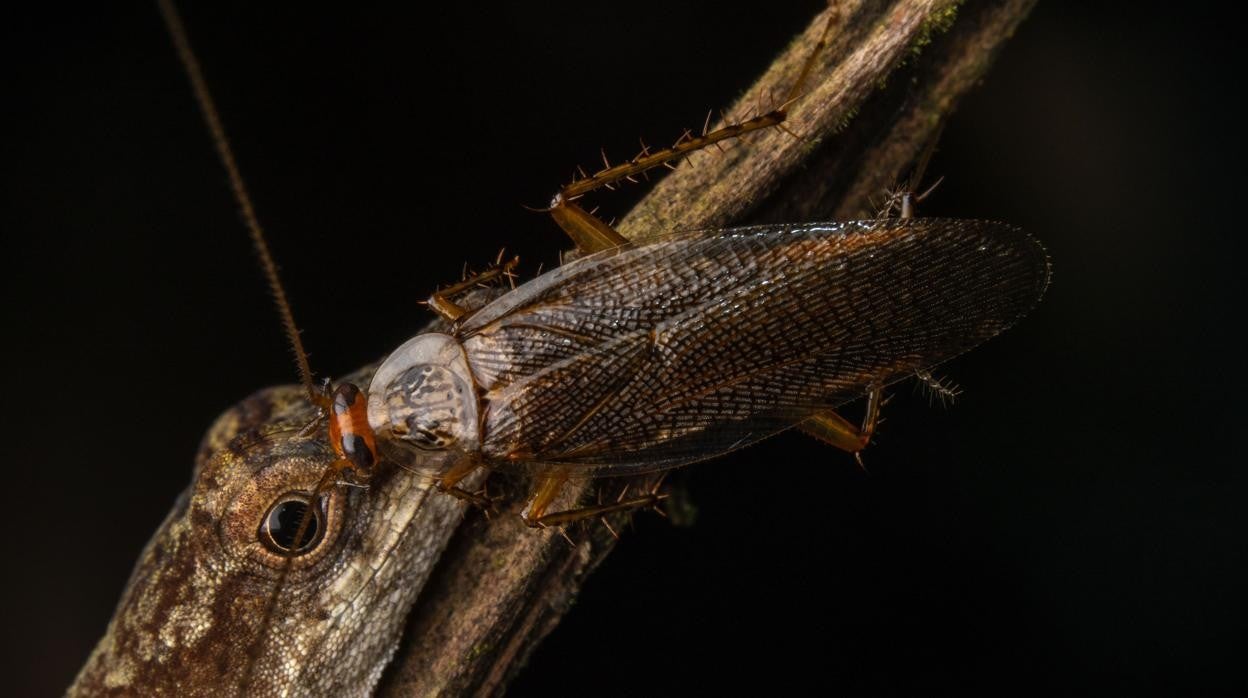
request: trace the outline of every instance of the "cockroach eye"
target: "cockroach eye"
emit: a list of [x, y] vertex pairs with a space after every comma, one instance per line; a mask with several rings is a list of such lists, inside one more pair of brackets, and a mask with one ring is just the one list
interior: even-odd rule
[[293, 553], [301, 555], [312, 551], [320, 541], [325, 527], [325, 513], [322, 505], [312, 508], [308, 523], [297, 545], [295, 537], [304, 518], [309, 512], [309, 503], [305, 497], [293, 494], [280, 498], [265, 515], [258, 532], [260, 541], [271, 551], [283, 555]]

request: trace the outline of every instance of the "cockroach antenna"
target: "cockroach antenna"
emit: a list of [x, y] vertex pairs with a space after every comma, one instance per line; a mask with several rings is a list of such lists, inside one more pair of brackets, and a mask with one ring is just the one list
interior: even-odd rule
[[[335, 456], [308, 495], [290, 547], [284, 549], [285, 561], [264, 607], [259, 626], [262, 630], [269, 627], [295, 558], [309, 550], [303, 542], [311, 529], [317, 502], [324, 494], [342, 481], [340, 475], [347, 469], [363, 479], [368, 480], [378, 460], [374, 433], [368, 423], [366, 394], [350, 382], [334, 386], [327, 380], [322, 388], [317, 386], [283, 285], [217, 109], [191, 45], [182, 20], [171, 0], [157, 0], [158, 6], [192, 87], [194, 95], [230, 184], [277, 307], [288, 340], [296, 359], [302, 385], [310, 403], [320, 410], [320, 418], [304, 429], [308, 434], [323, 421], [327, 422], [329, 444]], [[258, 647], [253, 647], [250, 660], [244, 670], [241, 682], [244, 694], [253, 680]]]
[[269, 248], [266, 237], [257, 215], [214, 101], [208, 88], [198, 61], [192, 49], [182, 20], [171, 0], [158, 0], [157, 3], [189, 80], [197, 103], [211, 135], [215, 149], [228, 177], [231, 189], [238, 205], [280, 316], [288, 340], [299, 370], [301, 382], [310, 399], [319, 405], [324, 396], [315, 385], [314, 376], [277, 267]]
[[[321, 410], [322, 417], [328, 424], [329, 443], [336, 456], [308, 498], [313, 501], [338, 481], [341, 473], [348, 469], [367, 479], [378, 459], [374, 435], [367, 420], [366, 393], [350, 383], [333, 384], [329, 381], [317, 386], [279, 274], [219, 115], [180, 17], [171, 0], [156, 0], [189, 79], [198, 105], [210, 132], [218, 155], [226, 171], [234, 194], [274, 299], [299, 370], [301, 382], [310, 402]], [[294, 541], [300, 541], [312, 517], [306, 511]], [[297, 545], [288, 552], [293, 556], [299, 552]]]

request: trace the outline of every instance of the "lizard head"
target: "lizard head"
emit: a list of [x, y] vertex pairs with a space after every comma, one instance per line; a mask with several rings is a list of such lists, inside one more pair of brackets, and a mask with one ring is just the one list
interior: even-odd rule
[[[317, 414], [298, 387], [289, 386], [263, 390], [224, 413], [204, 437], [192, 482], [144, 550], [106, 634], [79, 675], [70, 693], [213, 695], [286, 693], [345, 694], [370, 691], [397, 645], [405, 616], [461, 515], [462, 503], [431, 491], [430, 482], [385, 468], [370, 480], [368, 489], [344, 486], [330, 487], [314, 503], [307, 500], [335, 455], [322, 428], [306, 430]], [[313, 520], [298, 542], [292, 525], [312, 506]]]

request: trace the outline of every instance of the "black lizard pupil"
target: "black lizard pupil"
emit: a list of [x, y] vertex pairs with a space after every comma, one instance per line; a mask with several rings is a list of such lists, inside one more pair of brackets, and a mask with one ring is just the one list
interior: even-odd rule
[[302, 552], [309, 548], [316, 540], [320, 532], [321, 522], [320, 512], [314, 511], [303, 534], [300, 538], [299, 544], [295, 546], [295, 537], [309, 507], [308, 502], [297, 499], [288, 499], [279, 503], [270, 509], [264, 529], [273, 545], [283, 552], [295, 551]]

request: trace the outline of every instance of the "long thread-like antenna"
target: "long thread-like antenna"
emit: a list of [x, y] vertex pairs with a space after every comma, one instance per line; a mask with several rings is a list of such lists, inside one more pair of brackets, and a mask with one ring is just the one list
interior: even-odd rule
[[200, 66], [193, 52], [181, 18], [171, 0], [156, 0], [181, 61], [191, 83], [195, 98], [212, 137], [216, 151], [227, 173], [232, 191], [237, 202], [276, 304], [289, 342], [296, 359], [301, 381], [310, 399], [316, 402], [320, 394], [316, 389], [311, 368], [280, 277], [238, 166], [215, 104], [204, 80]]
[[[316, 388], [309, 362], [280, 277], [244, 182], [215, 104], [207, 87], [198, 61], [193, 52], [182, 20], [171, 0], [157, 0], [157, 4], [191, 84], [197, 102], [213, 140], [215, 148], [228, 176], [231, 188], [236, 199], [276, 304], [289, 342], [296, 359], [302, 384], [311, 402], [323, 407], [326, 399]], [[292, 568], [296, 549], [292, 547], [281, 567], [277, 580], [264, 605], [259, 627], [267, 630], [273, 618], [279, 597]], [[321, 496], [333, 483], [332, 476], [335, 471], [331, 468], [326, 472], [309, 497], [310, 504], [301, 518], [295, 541], [301, 540], [312, 519], [312, 508]], [[249, 652], [239, 685], [243, 694], [247, 694], [254, 677], [259, 647], [253, 647]]]

